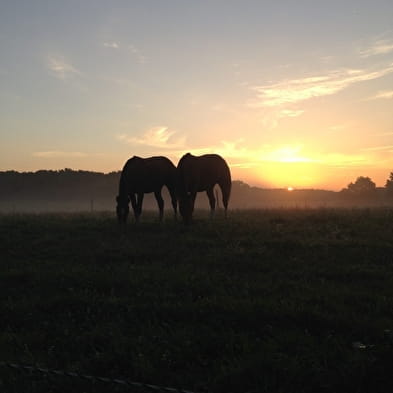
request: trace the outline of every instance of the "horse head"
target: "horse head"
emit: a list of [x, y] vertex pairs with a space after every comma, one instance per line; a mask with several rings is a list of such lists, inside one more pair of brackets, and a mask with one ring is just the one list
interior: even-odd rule
[[129, 198], [127, 197], [117, 196], [116, 199], [117, 204], [116, 209], [117, 216], [119, 224], [125, 225], [126, 224], [129, 212]]
[[180, 213], [183, 219], [184, 223], [188, 224], [191, 221], [194, 208], [192, 200], [190, 193], [185, 193], [180, 196], [178, 196], [179, 210]]

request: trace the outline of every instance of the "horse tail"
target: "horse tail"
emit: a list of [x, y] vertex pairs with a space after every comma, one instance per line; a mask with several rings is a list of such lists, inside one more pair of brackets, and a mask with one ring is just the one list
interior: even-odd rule
[[224, 165], [222, 175], [220, 180], [218, 183], [221, 189], [222, 195], [223, 204], [225, 211], [225, 215], [227, 210], [228, 204], [230, 197], [232, 185], [230, 169], [226, 162], [223, 159]]

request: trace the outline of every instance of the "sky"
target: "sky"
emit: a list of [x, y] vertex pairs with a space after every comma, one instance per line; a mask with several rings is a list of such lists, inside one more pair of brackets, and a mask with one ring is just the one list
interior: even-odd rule
[[107, 172], [121, 170], [127, 159], [135, 155], [143, 157], [165, 155], [176, 165], [186, 151], [195, 154], [218, 153], [229, 163], [233, 180], [241, 180], [251, 185], [270, 188], [285, 187], [340, 190], [360, 176], [368, 176], [379, 186], [383, 186], [393, 169], [393, 2], [389, 0], [282, 0], [278, 1], [250, 0], [87, 0], [0, 1], [0, 170], [30, 171], [66, 168]]

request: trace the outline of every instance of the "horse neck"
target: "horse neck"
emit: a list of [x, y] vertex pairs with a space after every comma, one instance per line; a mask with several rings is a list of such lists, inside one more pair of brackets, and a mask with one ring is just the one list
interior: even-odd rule
[[124, 198], [128, 197], [128, 190], [126, 177], [124, 171], [121, 174], [119, 185], [119, 191], [118, 193], [119, 197]]

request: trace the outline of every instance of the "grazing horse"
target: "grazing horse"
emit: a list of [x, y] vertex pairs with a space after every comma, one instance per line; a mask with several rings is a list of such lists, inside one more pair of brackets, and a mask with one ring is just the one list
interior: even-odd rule
[[229, 167], [223, 158], [216, 154], [208, 154], [200, 156], [194, 156], [188, 152], [180, 160], [177, 167], [177, 195], [179, 203], [179, 210], [185, 223], [188, 223], [192, 218], [196, 196], [198, 192], [206, 191], [209, 200], [211, 211], [211, 218], [215, 210], [215, 205], [216, 201], [213, 190], [217, 183], [221, 189], [223, 205], [225, 210], [225, 218], [227, 215], [227, 208], [231, 190], [231, 176]]
[[159, 218], [162, 222], [164, 206], [164, 201], [161, 194], [162, 186], [166, 186], [170, 194], [173, 208], [175, 213], [175, 218], [177, 215], [177, 202], [175, 189], [176, 181], [176, 167], [168, 158], [160, 156], [147, 158], [142, 158], [135, 156], [127, 161], [122, 171], [119, 184], [119, 193], [116, 198], [117, 204], [116, 210], [119, 223], [124, 224], [126, 223], [129, 211], [129, 204], [130, 200], [134, 212], [135, 220], [138, 221], [142, 211], [142, 206], [144, 194], [154, 192], [155, 197], [159, 208]]

